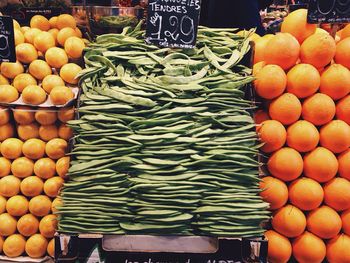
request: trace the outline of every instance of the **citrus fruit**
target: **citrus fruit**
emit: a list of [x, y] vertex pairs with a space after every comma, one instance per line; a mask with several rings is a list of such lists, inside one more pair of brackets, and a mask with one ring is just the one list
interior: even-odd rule
[[68, 146], [67, 142], [65, 140], [58, 138], [54, 138], [56, 139], [53, 139], [48, 142], [47, 143], [45, 149], [47, 155], [52, 159], [59, 159], [63, 157], [64, 157], [65, 154]]
[[0, 214], [3, 214], [6, 210], [6, 203], [7, 201], [5, 197], [1, 196], [0, 197]]
[[[350, 180], [350, 150], [347, 150], [338, 156], [339, 169], [338, 172], [340, 176], [348, 180]], [[1, 178], [1, 174], [0, 176]]]
[[42, 140], [34, 138], [35, 139], [30, 139], [28, 140], [23, 144], [22, 151], [25, 156], [30, 159], [35, 160], [42, 158], [45, 154], [45, 142], [42, 141]]
[[47, 62], [43, 60], [35, 60], [29, 64], [29, 73], [37, 79], [40, 80], [42, 80], [47, 76], [52, 74], [52, 72], [51, 68]]
[[16, 196], [11, 197], [7, 200], [6, 209], [8, 213], [9, 214], [13, 216], [22, 216], [26, 214], [28, 210], [28, 205], [29, 205], [28, 201], [25, 197], [20, 195], [16, 195]]
[[57, 40], [57, 36], [59, 32], [60, 31], [56, 28], [53, 28], [48, 31], [53, 37], [55, 41], [55, 45], [57, 46], [58, 44]]
[[341, 211], [346, 210], [350, 208], [350, 183], [347, 179], [341, 178], [334, 178], [334, 179], [328, 182], [328, 183], [324, 185], [325, 203], [326, 204], [331, 207], [337, 211]]
[[337, 119], [341, 120], [345, 122], [349, 125], [350, 125], [350, 95], [348, 95], [340, 100], [337, 104], [336, 107], [336, 113]]
[[273, 215], [272, 222], [273, 229], [283, 235], [290, 238], [296, 237], [302, 234], [304, 231], [306, 227], [306, 220], [305, 216], [301, 210], [296, 207], [291, 205], [286, 205], [288, 206], [283, 207], [276, 211], [277, 212]]
[[13, 81], [13, 86], [19, 91], [17, 92], [21, 92], [28, 86], [33, 85], [37, 85], [37, 83], [36, 79], [29, 74], [25, 73], [22, 73], [15, 77]]
[[49, 108], [42, 108], [38, 110], [37, 110], [35, 114], [35, 120], [42, 125], [51, 125], [55, 123], [57, 119], [57, 113], [56, 111]]
[[335, 58], [335, 62], [342, 65], [350, 70], [350, 37], [344, 39], [337, 44]]
[[75, 29], [76, 27], [76, 22], [74, 17], [68, 14], [63, 14], [59, 16], [58, 16], [57, 20], [56, 25], [58, 29], [62, 29], [68, 27]]
[[0, 125], [2, 125], [7, 124], [10, 120], [10, 110], [7, 108], [1, 107], [0, 105]]
[[36, 36], [42, 32], [40, 29], [36, 28], [32, 28], [28, 29], [24, 34], [25, 40], [25, 42], [30, 44], [34, 44], [34, 40]]
[[20, 186], [20, 187], [22, 194], [28, 197], [32, 197], [40, 195], [42, 193], [44, 184], [42, 180], [37, 176], [29, 176], [31, 177], [24, 178], [21, 183]]
[[35, 121], [34, 115], [34, 111], [30, 107], [26, 106], [19, 106], [14, 109], [14, 118], [16, 122], [17, 123], [23, 125], [31, 124], [31, 123]]
[[52, 29], [57, 27], [57, 23], [58, 17], [56, 16], [54, 16], [49, 19], [50, 28]]
[[66, 123], [70, 120], [73, 120], [75, 116], [75, 108], [73, 107], [69, 108], [63, 108], [59, 109], [58, 114], [58, 118], [61, 122]]
[[57, 40], [59, 44], [63, 47], [65, 46], [65, 43], [67, 39], [74, 36], [75, 37], [77, 37], [77, 33], [76, 33], [75, 29], [68, 27], [67, 27], [60, 29], [60, 30], [57, 36]]
[[269, 114], [271, 118], [271, 119], [276, 120], [280, 122], [285, 125], [289, 125], [295, 122], [300, 118], [302, 111], [302, 106], [298, 98], [294, 95], [290, 93], [285, 93], [272, 101], [269, 107]]
[[73, 131], [70, 127], [65, 124], [61, 124], [58, 130], [58, 133], [59, 137], [67, 141], [69, 141], [73, 136]]
[[73, 85], [78, 83], [78, 79], [76, 79], [77, 75], [81, 72], [82, 68], [80, 66], [73, 63], [69, 63], [67, 64], [66, 64], [61, 68], [60, 73], [61, 78], [66, 82]]
[[37, 124], [35, 123], [30, 123], [32, 124], [24, 125], [18, 125], [17, 132], [20, 139], [24, 141], [29, 140], [27, 139], [38, 138], [39, 136], [39, 128]]
[[22, 26], [21, 29], [21, 31], [23, 34], [31, 28], [28, 26]]
[[282, 68], [276, 65], [265, 65], [256, 75], [256, 79], [254, 83], [257, 94], [261, 97], [267, 99], [273, 99], [281, 95], [284, 91], [286, 87], [287, 82], [287, 78], [285, 73]]
[[10, 84], [8, 79], [2, 75], [0, 73], [0, 85], [6, 85]]
[[274, 210], [278, 209], [282, 207], [287, 203], [288, 199], [288, 189], [285, 183], [282, 181], [276, 178], [269, 176], [268, 177], [264, 177], [260, 183], [260, 189], [262, 189], [262, 192], [260, 194], [264, 201], [270, 204], [270, 210]]
[[51, 102], [55, 105], [64, 105], [74, 98], [74, 94], [71, 89], [65, 86], [55, 86], [51, 91], [50, 95], [49, 95]]
[[20, 31], [22, 30], [14, 29], [14, 36], [15, 42], [15, 46], [19, 46], [17, 45], [24, 43], [25, 39], [24, 38], [24, 34]]
[[46, 100], [46, 94], [44, 90], [39, 86], [35, 85], [30, 85], [25, 88], [24, 89], [22, 93], [22, 98], [25, 103], [33, 105], [38, 105], [44, 103]]
[[62, 206], [63, 203], [62, 202], [60, 198], [55, 198], [52, 203], [51, 209], [53, 213], [55, 213], [59, 210], [57, 208], [61, 206]]
[[263, 110], [257, 110], [254, 114], [254, 121], [256, 124], [260, 124], [265, 121], [270, 120], [270, 118], [267, 112]]
[[293, 94], [299, 98], [305, 98], [314, 94], [319, 88], [321, 80], [320, 75], [317, 69], [311, 65], [307, 64], [298, 64], [289, 71], [287, 75], [287, 92]]
[[345, 211], [341, 214], [342, 224], [342, 229], [345, 234], [349, 235], [350, 233], [350, 209], [349, 209]]
[[336, 44], [334, 39], [330, 35], [324, 34], [313, 34], [306, 39], [301, 46], [300, 51], [300, 58], [302, 63], [310, 64], [317, 68], [325, 67], [327, 65], [331, 62], [336, 52]]
[[49, 256], [54, 257], [55, 251], [55, 242], [54, 238], [50, 240], [47, 247], [47, 252]]
[[6, 103], [10, 103], [15, 101], [18, 99], [19, 95], [17, 89], [10, 85], [0, 85], [0, 102]]
[[34, 39], [34, 45], [37, 50], [42, 52], [44, 53], [50, 48], [55, 46], [55, 38], [48, 32], [40, 32]]
[[268, 258], [269, 262], [274, 263], [274, 262], [287, 263], [289, 260], [292, 254], [292, 247], [290, 242], [287, 238], [272, 230], [269, 230], [265, 232], [265, 236], [268, 241]]
[[327, 258], [328, 262], [340, 263], [345, 262], [350, 262], [350, 253], [349, 249], [350, 245], [350, 236], [343, 234], [341, 234], [336, 237], [330, 240], [327, 244]]
[[320, 93], [318, 93], [306, 99], [303, 104], [302, 109], [302, 117], [306, 120], [318, 126], [323, 125], [329, 122], [334, 118], [336, 110], [335, 104], [333, 100], [328, 96], [324, 94]]
[[66, 156], [57, 160], [56, 165], [56, 171], [58, 175], [64, 179], [67, 178], [67, 174], [69, 169], [70, 161], [70, 157]]
[[307, 152], [311, 151], [316, 148], [319, 142], [319, 137], [320, 139], [319, 133], [317, 129], [313, 124], [309, 122], [304, 120], [300, 120], [288, 127], [287, 132], [287, 145], [292, 148], [300, 152]]
[[16, 231], [17, 220], [14, 217], [7, 213], [4, 213], [0, 215], [0, 235], [3, 236], [9, 236], [15, 233]]
[[47, 196], [52, 197], [57, 197], [58, 194], [60, 190], [63, 185], [64, 181], [61, 177], [57, 176], [56, 176], [46, 180], [44, 184], [44, 191]]
[[4, 238], [0, 236], [0, 253], [4, 252], [3, 251], [3, 248]]
[[13, 175], [19, 178], [24, 178], [33, 175], [34, 164], [32, 160], [31, 160], [26, 157], [22, 157], [18, 158], [12, 162], [11, 169]]
[[44, 158], [37, 160], [34, 165], [34, 173], [39, 177], [43, 179], [47, 179], [53, 177], [56, 173], [56, 164], [52, 159], [48, 158]]
[[268, 41], [275, 36], [271, 34], [268, 34], [260, 38], [255, 41], [254, 64], [255, 64], [264, 60], [264, 53], [266, 49]]
[[72, 36], [67, 39], [64, 44], [64, 48], [69, 57], [77, 59], [78, 58], [82, 57], [83, 51], [85, 47], [85, 44], [81, 38], [74, 36]]
[[56, 47], [52, 47], [46, 52], [45, 57], [45, 58], [47, 62], [50, 66], [58, 69], [68, 63], [68, 57], [65, 51], [61, 48]]
[[16, 46], [16, 54], [17, 60], [23, 63], [28, 64], [32, 62], [37, 59], [38, 59], [38, 53], [36, 49], [33, 44], [27, 43], [23, 43]]
[[349, 94], [350, 90], [350, 71], [345, 67], [339, 64], [333, 64], [327, 68], [322, 74], [321, 79], [320, 91], [325, 94], [329, 96], [334, 100], [337, 100], [342, 98]]
[[24, 72], [24, 68], [22, 64], [18, 61], [14, 62], [16, 63], [6, 62], [2, 62], [0, 67], [0, 71], [3, 76], [10, 79], [13, 79], [18, 75]]
[[287, 133], [284, 127], [280, 122], [273, 120], [269, 120], [262, 122], [262, 123], [257, 129], [260, 139], [264, 145], [260, 149], [264, 152], [268, 153], [273, 152], [283, 147], [286, 141]]
[[42, 84], [43, 89], [49, 94], [50, 94], [51, 90], [55, 87], [60, 86], [64, 86], [65, 84], [61, 77], [60, 77], [57, 75], [48, 75], [43, 79]]
[[58, 137], [58, 130], [56, 126], [57, 125], [44, 125], [46, 126], [41, 126], [39, 129], [39, 135], [42, 140], [46, 142], [50, 140]]
[[268, 169], [272, 175], [284, 181], [290, 181], [294, 180], [299, 177], [302, 173], [303, 169], [303, 160], [300, 154], [295, 150], [291, 148], [286, 147], [279, 150], [272, 154], [267, 163]]
[[46, 239], [46, 238], [39, 234], [32, 235], [34, 236], [29, 237], [26, 243], [25, 248], [26, 253], [32, 258], [39, 258], [45, 255], [47, 248], [48, 243]]
[[11, 170], [11, 164], [10, 160], [7, 159], [3, 157], [0, 157], [0, 177], [3, 177], [9, 175]]
[[24, 215], [18, 220], [17, 225], [17, 229], [20, 234], [26, 237], [32, 236], [33, 235], [37, 233], [39, 228], [39, 221], [36, 217], [31, 214], [28, 214]]
[[320, 131], [320, 144], [324, 147], [335, 153], [340, 153], [346, 150], [350, 147], [350, 127], [348, 124], [341, 120], [334, 120], [322, 127]]
[[253, 76], [257, 76], [257, 75], [260, 71], [260, 70], [266, 66], [266, 62], [262, 61], [258, 62], [254, 64], [252, 72]]
[[[82, 38], [83, 36], [82, 32], [77, 26], [75, 29], [76, 34], [78, 38]], [[84, 43], [86, 43], [86, 40], [85, 42], [86, 39], [83, 39]]]
[[12, 258], [17, 257], [23, 254], [25, 250], [25, 246], [26, 242], [25, 238], [21, 235], [19, 234], [15, 234], [6, 238], [3, 245], [3, 251], [6, 256]]
[[32, 17], [30, 21], [30, 27], [33, 28], [37, 28], [43, 31], [48, 31], [50, 28], [50, 24], [47, 18], [41, 15], [36, 15]]
[[2, 156], [8, 159], [14, 159], [18, 158], [22, 155], [22, 151], [21, 151], [23, 143], [22, 141], [16, 138], [9, 138], [2, 142], [1, 146], [0, 147]]
[[341, 39], [344, 39], [350, 37], [350, 25], [348, 25], [350, 24], [346, 25], [343, 29], [341, 33]]
[[46, 238], [53, 238], [57, 228], [57, 216], [51, 214], [46, 216], [41, 219], [39, 227], [40, 234]]
[[6, 123], [8, 124], [1, 125], [0, 128], [0, 141], [3, 141], [10, 138], [14, 136], [15, 132], [15, 131], [12, 125], [10, 124], [12, 123]]
[[326, 247], [324, 242], [319, 238], [313, 234], [309, 232], [306, 231], [300, 236], [295, 239], [292, 244], [293, 250], [293, 255], [299, 263], [308, 263], [312, 262], [317, 263], [321, 263], [325, 257], [326, 255]]
[[51, 201], [48, 196], [43, 195], [39, 195], [32, 198], [29, 203], [29, 209], [30, 213], [36, 216], [41, 217], [45, 216], [49, 214], [51, 209]]
[[10, 197], [14, 196], [18, 194], [20, 190], [20, 186], [21, 180], [16, 177], [12, 175], [8, 175], [10, 176], [6, 176], [0, 179], [0, 195], [4, 197]]
[[17, 20], [13, 19], [13, 25], [14, 29], [16, 29], [20, 30], [21, 28], [21, 27]]

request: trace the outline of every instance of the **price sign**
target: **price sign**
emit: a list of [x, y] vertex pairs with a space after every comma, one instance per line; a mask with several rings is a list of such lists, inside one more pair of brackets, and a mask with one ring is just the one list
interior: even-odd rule
[[308, 23], [346, 23], [350, 22], [350, 0], [310, 0], [309, 4], [308, 17]]
[[13, 21], [11, 17], [5, 16], [0, 16], [0, 62], [16, 62], [15, 43], [14, 36], [14, 32]]
[[149, 0], [147, 25], [146, 32], [146, 42], [154, 44], [159, 46], [179, 48], [195, 48], [199, 20], [201, 1], [199, 0]]

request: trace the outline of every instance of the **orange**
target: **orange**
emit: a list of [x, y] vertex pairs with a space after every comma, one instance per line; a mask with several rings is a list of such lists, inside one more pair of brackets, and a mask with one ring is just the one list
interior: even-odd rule
[[33, 174], [34, 169], [34, 165], [33, 161], [25, 157], [22, 157], [18, 158], [12, 162], [11, 169], [13, 175], [19, 178], [23, 178], [34, 175]]
[[255, 64], [264, 60], [264, 53], [266, 49], [267, 44], [270, 39], [274, 37], [274, 35], [270, 34], [268, 34], [263, 37], [260, 38], [255, 41], [255, 45], [254, 52], [255, 50], [254, 57], [254, 64]]
[[52, 214], [46, 216], [41, 219], [39, 227], [40, 233], [40, 234], [46, 238], [53, 238], [57, 228], [57, 216]]
[[287, 142], [288, 146], [300, 152], [307, 152], [311, 151], [316, 148], [319, 142], [319, 137], [320, 139], [319, 133], [317, 129], [313, 124], [309, 122], [304, 120], [300, 120], [288, 127], [287, 134]]
[[342, 98], [349, 94], [350, 90], [350, 71], [345, 67], [339, 64], [333, 64], [327, 68], [323, 73], [321, 77], [321, 80], [320, 91], [325, 94], [329, 96], [334, 100], [337, 100]]
[[21, 156], [22, 155], [22, 151], [21, 151], [23, 143], [22, 141], [16, 138], [9, 138], [2, 142], [2, 143], [0, 147], [2, 156], [8, 159], [15, 159]]
[[285, 183], [282, 181], [276, 178], [268, 176], [269, 177], [264, 177], [260, 183], [260, 189], [262, 189], [262, 192], [260, 194], [264, 201], [270, 204], [270, 210], [274, 210], [278, 209], [282, 207], [287, 203], [288, 199], [288, 189]]
[[284, 70], [288, 69], [294, 66], [299, 58], [300, 46], [296, 38], [291, 35], [292, 34], [286, 33], [278, 33], [268, 41], [267, 46], [264, 53], [264, 61], [268, 64], [272, 64], [280, 66]]
[[[350, 151], [348, 148], [348, 150], [339, 155], [338, 158], [339, 168], [338, 172], [340, 176], [348, 180], [350, 180]], [[0, 176], [1, 178], [1, 174]]]
[[259, 110], [254, 113], [254, 120], [256, 124], [260, 124], [265, 121], [270, 120], [270, 118], [267, 112], [263, 110]]
[[52, 89], [50, 95], [49, 95], [51, 102], [55, 105], [64, 105], [74, 98], [74, 94], [71, 89], [65, 86], [57, 86]]
[[47, 155], [52, 159], [58, 159], [64, 157], [68, 146], [67, 142], [65, 140], [58, 138], [54, 138], [56, 139], [53, 139], [48, 142], [47, 142], [45, 150]]
[[25, 88], [24, 89], [22, 93], [22, 98], [25, 103], [33, 105], [38, 105], [44, 103], [46, 100], [46, 94], [44, 90], [40, 87], [36, 85], [30, 85]]
[[53, 198], [57, 196], [64, 183], [64, 181], [61, 177], [57, 176], [45, 180], [47, 181], [44, 184], [44, 191], [46, 195]]
[[35, 123], [30, 123], [32, 124], [24, 125], [18, 125], [17, 131], [18, 135], [21, 140], [25, 141], [32, 138], [38, 138], [39, 136], [39, 128], [37, 124]]
[[21, 29], [21, 31], [23, 34], [30, 29], [32, 29], [28, 26], [22, 26]]
[[7, 213], [5, 213], [0, 215], [0, 235], [3, 236], [9, 236], [15, 233], [16, 231], [17, 220], [14, 217]]
[[85, 44], [81, 38], [74, 36], [72, 36], [67, 39], [64, 44], [64, 48], [69, 57], [77, 59], [78, 58], [82, 57], [83, 51], [85, 47]]
[[322, 204], [324, 196], [323, 188], [319, 183], [312, 179], [308, 178], [301, 178], [289, 184], [289, 197], [290, 203], [304, 211], [309, 211], [318, 208]]
[[13, 25], [14, 29], [20, 30], [21, 28], [20, 24], [18, 23], [19, 22], [14, 19], [13, 20]]
[[50, 28], [50, 24], [47, 18], [41, 15], [36, 15], [32, 17], [30, 21], [30, 27], [33, 28], [37, 28], [43, 31], [48, 31]]
[[57, 36], [57, 40], [59, 44], [63, 47], [65, 46], [65, 43], [67, 39], [74, 36], [75, 37], [77, 37], [77, 33], [76, 33], [75, 29], [68, 27], [67, 27], [60, 29], [60, 30]]
[[52, 29], [56, 28], [57, 24], [58, 17], [56, 16], [54, 16], [50, 18], [49, 21], [51, 29]]
[[260, 124], [262, 125], [257, 128], [257, 129], [260, 139], [264, 144], [261, 148], [262, 151], [268, 153], [273, 152], [283, 147], [286, 141], [287, 133], [284, 127], [280, 122], [273, 120], [267, 120]]
[[299, 9], [297, 10], [292, 12], [286, 17], [282, 23], [281, 28], [281, 32], [288, 33], [292, 34], [299, 42], [301, 44], [302, 44], [304, 40], [310, 36], [315, 33], [317, 25], [315, 24], [308, 24], [307, 21], [307, 9]]
[[55, 198], [52, 203], [51, 209], [53, 213], [54, 213], [58, 212], [58, 208], [63, 205], [63, 204], [60, 198]]
[[30, 124], [35, 121], [34, 114], [34, 112], [32, 108], [27, 106], [19, 106], [14, 109], [14, 117], [15, 121], [19, 124], [26, 125]]
[[10, 84], [8, 79], [2, 75], [0, 73], [0, 85], [6, 85]]
[[29, 73], [39, 80], [43, 80], [46, 76], [52, 74], [52, 72], [51, 68], [46, 61], [42, 60], [35, 60], [29, 64]]
[[73, 120], [75, 116], [75, 111], [74, 107], [70, 107], [72, 108], [63, 108], [59, 109], [58, 114], [58, 118], [61, 122], [66, 123], [70, 120]]
[[254, 77], [255, 76], [260, 72], [260, 70], [266, 66], [266, 63], [264, 61], [260, 61], [260, 62], [254, 64], [252, 73]]
[[2, 253], [3, 249], [4, 238], [0, 236], [0, 253]]
[[24, 72], [24, 68], [22, 64], [18, 61], [14, 63], [8, 62], [2, 62], [1, 64], [0, 71], [3, 76], [10, 79], [13, 79], [18, 75]]
[[344, 39], [350, 37], [350, 24], [348, 24], [348, 25], [344, 27], [341, 33], [341, 39]]
[[292, 252], [292, 247], [290, 242], [287, 238], [272, 230], [269, 230], [265, 232], [265, 236], [268, 241], [268, 261], [272, 263], [287, 263], [289, 260], [291, 256]]
[[65, 124], [61, 124], [58, 130], [58, 133], [59, 137], [67, 141], [69, 141], [73, 136], [73, 130]]
[[302, 111], [302, 106], [298, 98], [294, 95], [290, 93], [286, 93], [272, 101], [269, 107], [269, 114], [271, 118], [271, 119], [276, 120], [280, 122], [285, 125], [289, 125], [295, 122], [300, 118]]
[[50, 240], [47, 247], [47, 252], [49, 256], [54, 257], [55, 251], [55, 240], [54, 238]]
[[14, 29], [14, 30], [15, 46], [19, 46], [17, 45], [24, 43], [25, 39], [24, 40], [24, 35], [20, 30], [16, 29]]
[[29, 64], [35, 60], [38, 59], [38, 53], [36, 49], [33, 44], [28, 43], [24, 43], [22, 44], [18, 44], [20, 45], [16, 46], [16, 56], [18, 60], [19, 61], [26, 64]]
[[318, 89], [320, 85], [321, 80], [320, 75], [317, 69], [311, 65], [307, 64], [298, 64], [289, 71], [287, 75], [287, 92], [291, 93], [295, 95], [299, 98], [305, 98], [314, 94]]
[[34, 258], [40, 258], [44, 256], [46, 252], [47, 248], [48, 242], [46, 239], [46, 238], [39, 234], [35, 234], [28, 239], [25, 246], [25, 250], [29, 257]]
[[345, 122], [349, 125], [350, 125], [350, 94], [339, 101], [336, 106], [336, 113], [337, 119], [341, 120]]
[[336, 237], [339, 233], [342, 227], [342, 222], [340, 217], [336, 211], [331, 208], [327, 206], [323, 206], [310, 212], [307, 217], [307, 229], [312, 233], [323, 239], [328, 239]]
[[25, 88], [30, 85], [37, 85], [37, 83], [36, 79], [29, 74], [25, 73], [22, 73], [15, 77], [15, 78], [13, 81], [13, 86], [19, 91], [17, 92], [22, 92], [24, 89]]
[[67, 178], [67, 174], [69, 169], [70, 161], [70, 157], [66, 156], [57, 160], [56, 165], [56, 171], [58, 175], [64, 179]]
[[6, 103], [10, 103], [15, 101], [18, 99], [19, 95], [17, 89], [10, 85], [0, 85], [0, 102]]
[[334, 178], [334, 179], [328, 182], [324, 187], [325, 199], [325, 203], [329, 206], [338, 211], [341, 211], [346, 210], [350, 208], [350, 184], [349, 180], [342, 178]]
[[26, 214], [28, 210], [28, 205], [29, 205], [28, 201], [25, 197], [20, 195], [17, 195], [12, 197], [7, 200], [6, 209], [9, 214], [13, 216], [22, 216]]
[[44, 184], [42, 180], [39, 177], [35, 176], [29, 176], [31, 177], [24, 178], [21, 183], [20, 186], [20, 187], [22, 194], [28, 197], [32, 197], [40, 195], [42, 193]]
[[55, 38], [48, 32], [40, 32], [34, 39], [34, 45], [37, 50], [42, 52], [44, 53], [50, 48], [55, 46]]
[[68, 14], [63, 14], [57, 17], [56, 25], [58, 29], [62, 29], [68, 27], [75, 29], [76, 27], [76, 22], [74, 17]]
[[11, 170], [11, 162], [7, 159], [3, 157], [0, 157], [0, 177], [3, 177], [9, 175]]
[[82, 69], [79, 65], [72, 63], [68, 63], [61, 68], [60, 73], [61, 78], [66, 82], [70, 84], [74, 84], [74, 85], [78, 83], [78, 79], [76, 79], [77, 75], [82, 71]]
[[45, 58], [47, 62], [50, 66], [58, 69], [60, 68], [64, 65], [68, 63], [68, 57], [65, 51], [61, 48], [56, 47], [52, 47], [46, 52], [45, 57]]
[[326, 182], [330, 180], [336, 175], [338, 168], [338, 164], [336, 156], [332, 152], [327, 149], [322, 147], [315, 148], [316, 149], [304, 156], [304, 175], [317, 181], [321, 183]]
[[336, 237], [330, 240], [327, 244], [327, 258], [328, 262], [335, 263], [341, 263], [350, 262], [350, 253], [349, 249], [350, 245], [350, 236], [343, 234], [341, 234]]
[[337, 44], [335, 58], [334, 58], [336, 63], [343, 65], [343, 66], [348, 68], [350, 71], [350, 37], [344, 39]]
[[18, 220], [17, 225], [17, 229], [20, 234], [26, 237], [32, 236], [38, 232], [39, 225], [39, 221], [36, 217], [31, 214], [27, 214], [25, 215], [24, 215]]
[[342, 229], [345, 234], [349, 235], [350, 233], [350, 209], [345, 211], [341, 214], [342, 224]]
[[15, 234], [10, 236], [4, 241], [3, 247], [3, 251], [6, 256], [12, 258], [17, 257], [23, 254], [25, 250], [25, 246], [26, 242], [25, 238], [21, 235], [19, 234]]
[[39, 195], [32, 198], [29, 203], [29, 209], [30, 213], [36, 216], [42, 217], [47, 215], [50, 213], [51, 207], [51, 201], [48, 197], [43, 195]]
[[45, 142], [42, 141], [42, 140], [34, 138], [35, 139], [30, 139], [26, 141], [23, 145], [22, 150], [23, 154], [28, 158], [35, 160], [42, 158], [45, 154]]
[[324, 34], [313, 34], [305, 40], [301, 46], [300, 53], [300, 58], [302, 63], [310, 64], [317, 68], [323, 67], [329, 64], [332, 60], [336, 52], [336, 44], [334, 39], [330, 35]]
[[[81, 31], [77, 26], [75, 29], [76, 34], [78, 38], [82, 38], [83, 36], [82, 32]], [[85, 40], [87, 39], [83, 39], [84, 43], [87, 42]]]
[[35, 113], [35, 117], [36, 121], [42, 125], [51, 125], [55, 123], [57, 119], [57, 112], [54, 110], [50, 108], [41, 108]]
[[334, 118], [336, 110], [335, 104], [333, 100], [328, 96], [324, 94], [320, 93], [316, 93], [316, 94], [306, 99], [303, 104], [302, 111], [302, 117], [306, 120], [318, 126], [319, 125], [323, 125], [329, 122]]
[[42, 140], [47, 142], [48, 141], [50, 140], [58, 137], [58, 130], [56, 126], [57, 125], [44, 125], [46, 126], [41, 126], [39, 129], [39, 135]]
[[0, 214], [3, 214], [6, 210], [6, 203], [7, 201], [5, 197], [1, 196], [0, 197]]
[[272, 154], [267, 163], [268, 169], [272, 175], [284, 181], [290, 181], [294, 180], [299, 177], [302, 173], [303, 169], [303, 160], [300, 154], [295, 150], [291, 148], [286, 147], [279, 150]]
[[0, 126], [0, 141], [3, 141], [12, 137], [14, 137], [15, 130], [14, 130], [13, 126], [9, 123], [5, 124]]
[[287, 78], [285, 73], [282, 68], [276, 65], [267, 65], [262, 68], [256, 75], [256, 79], [254, 83], [255, 89], [258, 95], [263, 98], [268, 99], [272, 99], [277, 97], [281, 95], [284, 91], [286, 87], [287, 82]]
[[8, 176], [6, 176], [0, 179], [0, 195], [4, 197], [10, 197], [14, 196], [18, 194], [20, 190], [20, 185], [21, 181], [17, 177], [10, 175]]
[[0, 105], [0, 125], [2, 125], [7, 124], [10, 120], [10, 110], [8, 108], [2, 107]]
[[326, 255], [326, 247], [324, 242], [319, 238], [313, 234], [309, 232], [306, 231], [300, 236], [294, 240], [292, 244], [293, 250], [293, 255], [296, 259], [298, 262], [303, 263], [321, 263], [325, 257]]
[[34, 167], [34, 173], [39, 177], [43, 179], [47, 179], [52, 177], [55, 175], [56, 171], [56, 165], [54, 161], [52, 159], [48, 158], [43, 158], [36, 161]]
[[55, 45], [58, 45], [57, 38], [57, 34], [58, 36], [59, 30], [57, 28], [53, 28], [48, 31], [53, 37], [55, 41]]
[[276, 212], [273, 216], [272, 221], [272, 225], [274, 229], [274, 230], [287, 237], [291, 238], [296, 237], [302, 234], [304, 231], [306, 227], [306, 219], [303, 213], [300, 209], [296, 207], [291, 205], [286, 205], [288, 206], [283, 207], [276, 211]]
[[61, 77], [60, 77], [57, 75], [48, 75], [43, 79], [42, 84], [43, 89], [49, 94], [50, 94], [51, 90], [55, 87], [60, 86], [64, 86], [65, 84]]
[[350, 147], [350, 127], [348, 124], [341, 120], [334, 120], [329, 123], [321, 128], [320, 133], [320, 144], [324, 147], [330, 150], [335, 153], [340, 153], [346, 150]]
[[27, 43], [34, 44], [34, 40], [36, 36], [42, 32], [40, 29], [36, 28], [31, 28], [24, 33], [25, 41]]

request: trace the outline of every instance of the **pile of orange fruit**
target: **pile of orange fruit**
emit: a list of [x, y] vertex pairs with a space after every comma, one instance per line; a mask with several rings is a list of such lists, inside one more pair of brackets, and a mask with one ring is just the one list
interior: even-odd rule
[[81, 32], [76, 26], [76, 20], [70, 15], [64, 14], [57, 17], [54, 17], [49, 20], [43, 16], [39, 15], [34, 16], [30, 22], [30, 27], [25, 26], [21, 27], [14, 19], [15, 42], [17, 62], [13, 63], [7, 62], [0, 63], [0, 102], [5, 103], [11, 103], [17, 100], [21, 96], [24, 103], [30, 105], [39, 105], [47, 101], [48, 97], [53, 105], [64, 105], [73, 99], [75, 95], [67, 85], [77, 85], [76, 75], [82, 70], [80, 66], [74, 62], [81, 58], [85, 44]]
[[262, 100], [264, 107], [256, 112], [255, 119], [258, 125], [257, 129], [261, 139], [265, 143], [261, 150], [267, 156], [265, 174], [261, 184], [262, 191], [261, 195], [265, 201], [270, 203], [270, 208], [273, 212], [271, 227], [265, 234], [269, 242], [268, 249], [269, 262], [287, 262], [292, 258], [299, 262], [321, 262], [326, 259], [330, 262], [350, 262], [350, 104], [350, 24], [338, 33], [336, 40], [325, 31], [307, 23], [307, 10], [301, 9], [288, 14], [283, 23], [279, 34], [269, 35], [256, 39], [254, 74], [256, 78], [255, 83], [255, 90]]
[[63, 108], [57, 111], [44, 108], [35, 109], [24, 106], [20, 106], [14, 109], [0, 108], [0, 220], [0, 252], [11, 258], [25, 254], [33, 258], [43, 257], [47, 252], [50, 256], [54, 256], [54, 235], [57, 227], [56, 208], [61, 202], [57, 197], [67, 175], [70, 159], [66, 154], [69, 142], [73, 135], [72, 130], [66, 125], [67, 121], [74, 119], [74, 108]]

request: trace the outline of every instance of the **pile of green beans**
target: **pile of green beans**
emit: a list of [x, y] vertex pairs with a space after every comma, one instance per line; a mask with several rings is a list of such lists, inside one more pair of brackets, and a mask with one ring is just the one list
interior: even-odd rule
[[87, 48], [85, 56], [86, 69], [80, 74], [80, 85], [83, 91], [79, 111], [80, 119], [69, 122], [75, 133], [75, 146], [71, 154], [73, 160], [69, 171], [70, 181], [65, 184], [61, 194], [64, 205], [59, 208], [59, 231], [69, 233], [140, 234], [165, 235], [200, 235], [242, 237], [258, 236], [264, 233], [260, 223], [269, 219], [268, 204], [264, 203], [259, 195], [258, 159], [259, 145], [254, 123], [249, 111], [252, 107], [251, 102], [244, 99], [246, 85], [252, 82], [251, 70], [239, 63], [250, 49], [248, 37], [237, 36], [233, 30], [214, 29], [199, 27], [197, 48], [189, 50], [162, 48], [146, 44], [143, 39], [144, 32], [138, 27], [134, 29], [127, 28], [120, 34], [109, 34], [100, 36]]

